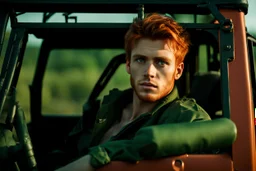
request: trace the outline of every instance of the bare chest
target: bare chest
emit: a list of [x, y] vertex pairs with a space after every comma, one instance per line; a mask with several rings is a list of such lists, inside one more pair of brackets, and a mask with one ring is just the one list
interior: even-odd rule
[[122, 117], [120, 121], [121, 122], [117, 122], [110, 127], [109, 129], [104, 135], [100, 143], [103, 143], [109, 139], [113, 136], [117, 134], [125, 125], [129, 124], [132, 120], [130, 119], [132, 114], [131, 112], [132, 111], [128, 109], [130, 108], [125, 108], [122, 113]]

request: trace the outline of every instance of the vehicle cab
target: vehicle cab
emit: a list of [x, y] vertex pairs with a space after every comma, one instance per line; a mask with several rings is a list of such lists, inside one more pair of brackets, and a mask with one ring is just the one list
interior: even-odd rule
[[[177, 84], [180, 96], [186, 96], [194, 98], [210, 115], [212, 119], [229, 118], [236, 126], [236, 139], [229, 148], [203, 154], [186, 154], [178, 156], [172, 156], [155, 160], [143, 160], [136, 163], [130, 163], [122, 161], [115, 161], [97, 170], [101, 171], [120, 170], [163, 170], [184, 170], [188, 171], [197, 170], [225, 170], [229, 171], [237, 170], [256, 171], [255, 106], [256, 102], [255, 95], [256, 88], [255, 71], [255, 53], [256, 39], [246, 29], [246, 23], [245, 16], [248, 11], [248, 0], [195, 0], [191, 1], [181, 0], [159, 1], [155, 0], [125, 1], [114, 0], [110, 1], [100, 0], [67, 0], [63, 1], [41, 0], [30, 1], [22, 0], [2, 0], [0, 4], [0, 34], [1, 39], [0, 48], [2, 65], [0, 77], [0, 116], [8, 115], [4, 118], [4, 130], [8, 129], [8, 135], [16, 131], [19, 143], [13, 143], [14, 148], [8, 152], [3, 152], [3, 161], [15, 161], [15, 166], [8, 162], [8, 167], [24, 170], [40, 169], [40, 162], [49, 152], [63, 147], [68, 134], [84, 114], [90, 112], [95, 114], [101, 102], [103, 94], [114, 88], [107, 85], [111, 81], [117, 79], [116, 72], [124, 72], [117, 69], [125, 64], [125, 56], [123, 48], [123, 39], [130, 23], [102, 22], [79, 22], [77, 17], [71, 14], [76, 13], [82, 14], [101, 13], [102, 17], [106, 14], [132, 14], [141, 17], [150, 12], [158, 12], [169, 15], [179, 22], [190, 33], [192, 45], [190, 50], [184, 61], [185, 67], [183, 75]], [[71, 92], [74, 102], [78, 99], [81, 101], [81, 112], [73, 113], [65, 109], [66, 101], [61, 101], [61, 111], [57, 113], [51, 112], [58, 108], [57, 102], [45, 95], [47, 84], [53, 84], [55, 97], [63, 95], [65, 90], [60, 88], [60, 80], [66, 78], [67, 83], [74, 79], [74, 75], [69, 75], [64, 71], [65, 67], [58, 69], [58, 79], [50, 79], [52, 68], [56, 68], [66, 56], [70, 56], [70, 66], [73, 61], [77, 62], [75, 66], [83, 67], [78, 61], [78, 53], [72, 52], [82, 50], [84, 54], [79, 56], [79, 60], [84, 60], [84, 72], [85, 77], [77, 80]], [[33, 35], [37, 38], [42, 40], [34, 68], [31, 72], [33, 76], [28, 87], [30, 91], [23, 95], [29, 99], [29, 110], [25, 114], [31, 118], [27, 124], [23, 117], [23, 112], [19, 110], [22, 103], [18, 104], [20, 96], [16, 96], [16, 92], [19, 92], [19, 81], [22, 77], [21, 73], [25, 65], [27, 45], [29, 35]], [[29, 12], [42, 13], [42, 19], [38, 22], [22, 22], [18, 20], [19, 16]], [[97, 57], [90, 50], [98, 51], [97, 62], [106, 61], [101, 65], [101, 70], [96, 72], [90, 67], [92, 63], [88, 63], [90, 56]], [[65, 21], [61, 23], [49, 21], [57, 13], [61, 13]], [[77, 84], [81, 85], [84, 90], [88, 84], [92, 85], [90, 91], [84, 94], [80, 91], [76, 92]], [[6, 40], [7, 24], [9, 20], [12, 24], [7, 46], [3, 46]], [[102, 58], [102, 52], [107, 50], [109, 54], [108, 61]], [[88, 125], [95, 119], [95, 115], [90, 115]], [[94, 83], [90, 83], [90, 76], [97, 78]], [[116, 85], [123, 83], [119, 80]], [[124, 89], [130, 82], [126, 85], [122, 85]], [[97, 76], [92, 75], [98, 72]]]

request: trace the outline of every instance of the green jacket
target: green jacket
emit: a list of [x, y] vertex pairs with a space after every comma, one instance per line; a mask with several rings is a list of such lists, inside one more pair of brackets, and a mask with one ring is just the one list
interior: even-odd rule
[[[196, 103], [194, 99], [188, 98], [179, 98], [176, 86], [171, 93], [159, 101], [159, 102], [152, 111], [141, 115], [132, 122], [121, 129], [119, 133], [106, 142], [99, 145], [101, 139], [107, 130], [117, 121], [121, 119], [122, 110], [132, 99], [132, 90], [120, 91], [116, 89], [112, 90], [108, 96], [104, 97], [101, 108], [99, 110], [96, 117], [96, 121], [92, 132], [88, 131], [83, 137], [79, 149], [91, 155], [91, 163], [93, 167], [98, 168], [114, 160], [134, 162], [145, 159], [151, 159], [173, 155], [177, 155], [187, 153], [198, 153], [202, 152], [207, 148], [215, 148], [215, 146], [210, 144], [216, 140], [215, 135], [212, 135], [206, 132], [200, 132], [195, 124], [190, 124], [189, 132], [187, 128], [188, 123], [194, 123], [197, 121], [203, 126], [205, 121], [211, 120], [208, 114]], [[234, 140], [234, 136], [231, 136], [231, 140], [223, 143], [224, 146]], [[234, 130], [232, 125], [228, 128]], [[188, 141], [188, 136], [189, 136], [192, 142]], [[197, 137], [202, 135], [202, 139]], [[219, 130], [218, 132], [223, 132], [223, 130]], [[216, 123], [220, 125], [224, 123]], [[183, 133], [183, 137], [179, 136]]]

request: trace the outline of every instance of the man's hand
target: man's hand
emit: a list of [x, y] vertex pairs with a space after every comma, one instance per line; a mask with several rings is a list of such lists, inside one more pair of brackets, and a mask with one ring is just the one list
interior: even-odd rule
[[90, 164], [91, 157], [90, 155], [86, 155], [71, 163], [70, 163], [67, 165], [56, 170], [54, 171], [95, 171], [95, 170]]

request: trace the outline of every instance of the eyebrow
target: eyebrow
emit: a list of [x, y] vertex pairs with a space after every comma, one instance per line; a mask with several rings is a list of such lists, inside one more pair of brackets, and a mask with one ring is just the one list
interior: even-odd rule
[[165, 56], [157, 56], [159, 57], [154, 57], [155, 59], [159, 59], [167, 61], [173, 61], [171, 59]]
[[[168, 58], [170, 57], [164, 56], [157, 56], [153, 57], [154, 59], [155, 60], [162, 60], [167, 62], [170, 63], [172, 62], [172, 59]], [[141, 58], [139, 57], [144, 58], [149, 58], [147, 56], [140, 54], [135, 54], [131, 56], [133, 57], [131, 58]]]
[[[160, 59], [164, 59], [169, 60], [169, 58], [165, 56], [156, 56], [152, 58], [155, 58]], [[132, 55], [132, 57], [147, 57], [147, 56], [139, 54], [136, 54]]]
[[136, 54], [132, 55], [132, 57], [147, 57], [147, 56], [139, 54]]

